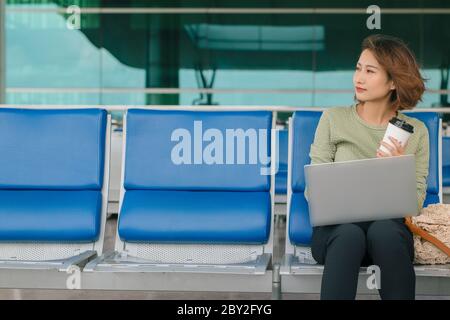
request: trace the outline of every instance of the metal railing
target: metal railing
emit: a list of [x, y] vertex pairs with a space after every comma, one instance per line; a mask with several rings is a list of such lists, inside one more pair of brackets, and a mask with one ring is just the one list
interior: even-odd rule
[[[323, 111], [331, 107], [319, 107], [307, 106], [303, 107], [291, 106], [285, 106], [281, 105], [277, 106], [271, 105], [234, 105], [211, 106], [203, 105], [205, 106], [191, 105], [48, 105], [42, 104], [38, 105], [0, 104], [0, 108], [10, 108], [37, 109], [35, 110], [44, 109], [83, 109], [98, 108], [106, 110], [110, 112], [113, 111], [124, 111], [135, 108], [153, 110], [182, 110], [205, 111], [228, 111], [233, 110], [238, 111], [259, 110], [263, 111], [282, 112], [309, 111]], [[406, 110], [409, 112], [434, 112], [447, 114], [450, 113], [450, 107], [436, 107], [424, 108], [418, 107], [411, 110]]]

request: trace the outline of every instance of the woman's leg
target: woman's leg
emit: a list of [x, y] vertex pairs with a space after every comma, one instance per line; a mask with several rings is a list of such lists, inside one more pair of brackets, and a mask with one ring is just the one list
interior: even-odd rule
[[313, 229], [312, 244], [312, 253], [315, 260], [320, 264], [324, 264], [324, 270], [321, 287], [321, 299], [355, 299], [357, 288], [359, 270], [366, 251], [366, 235], [362, 228], [354, 224], [344, 224], [331, 226], [317, 227]]
[[396, 219], [394, 220], [382, 220], [373, 222], [370, 226], [367, 232], [367, 244], [368, 252], [371, 257], [374, 264], [380, 267], [381, 276], [381, 288], [379, 292], [382, 299], [415, 299], [415, 273], [413, 265], [414, 255], [414, 246], [413, 237], [407, 226], [403, 223], [403, 219]]

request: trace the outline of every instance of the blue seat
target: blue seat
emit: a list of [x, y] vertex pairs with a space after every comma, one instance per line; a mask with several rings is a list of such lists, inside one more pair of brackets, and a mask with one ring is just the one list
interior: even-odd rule
[[273, 223], [274, 189], [271, 184], [270, 171], [272, 112], [260, 111], [198, 111], [129, 109], [124, 120], [124, 157], [119, 216], [114, 252], [105, 253], [86, 264], [83, 270], [85, 274], [101, 273], [101, 278], [108, 288], [155, 290], [271, 292], [273, 274], [269, 267], [273, 251]]
[[304, 195], [305, 185], [306, 187], [303, 166], [310, 163], [309, 153], [310, 147], [313, 142], [316, 128], [320, 119], [322, 112], [318, 111], [303, 111], [294, 113], [293, 119], [291, 123], [292, 129], [292, 147], [291, 180], [292, 195], [290, 201], [289, 211], [288, 232], [289, 238], [291, 243], [296, 245], [300, 244], [309, 245], [312, 234], [312, 228], [310, 224], [308, 204]]
[[427, 186], [426, 195], [423, 206], [425, 207], [431, 204], [442, 202], [442, 183], [439, 172], [441, 164], [442, 150], [439, 149], [439, 143], [442, 139], [441, 132], [441, 119], [439, 114], [434, 112], [405, 112], [406, 116], [417, 118], [425, 124], [429, 133], [429, 146], [430, 150], [429, 169], [429, 174], [427, 180]]
[[263, 244], [267, 242], [270, 230], [270, 195], [266, 192], [180, 191], [166, 191], [130, 190], [126, 192], [123, 204], [120, 225], [120, 236], [130, 242], [189, 243], [206, 243]]
[[450, 137], [446, 136], [442, 138], [442, 165], [443, 185], [445, 187], [450, 187]]
[[102, 194], [107, 116], [105, 110], [44, 110], [0, 109], [0, 147], [2, 151], [0, 161], [0, 242], [93, 242], [99, 239], [102, 204]]
[[288, 169], [287, 171], [288, 161], [288, 130], [284, 129], [279, 131], [279, 148], [278, 155], [279, 167], [275, 177], [275, 194], [281, 194], [286, 195], [287, 191], [287, 175]]
[[[256, 133], [263, 128], [268, 134], [261, 139], [257, 138], [259, 146], [270, 150], [270, 132], [273, 115], [269, 112], [208, 112], [140, 110], [131, 109], [127, 112], [124, 186], [125, 192], [118, 222], [118, 232], [121, 240], [125, 242], [212, 244], [263, 244], [268, 242], [270, 231], [271, 204], [270, 193], [270, 176], [261, 174], [262, 165], [250, 161], [253, 151], [249, 143], [246, 148], [238, 150], [238, 138], [234, 148], [225, 147], [230, 141], [227, 137], [227, 130], [236, 129], [249, 133], [246, 142], [256, 138], [251, 132]], [[214, 139], [222, 140], [224, 147], [220, 146], [212, 153], [218, 156], [217, 161], [225, 163], [211, 165], [206, 162], [205, 155], [214, 142], [222, 143]], [[246, 163], [241, 164], [229, 164], [231, 159], [236, 163], [242, 150], [245, 154]], [[185, 163], [179, 164], [175, 157], [183, 157]], [[178, 148], [182, 143], [186, 148], [182, 151]], [[207, 135], [213, 135], [208, 139], [200, 140]]]
[[[292, 186], [292, 196], [290, 200], [290, 207], [288, 227], [288, 233], [291, 244], [307, 246], [311, 244], [312, 228], [310, 224], [308, 204], [304, 194], [305, 186], [304, 165], [309, 164], [311, 160], [309, 156], [310, 147], [313, 142], [316, 129], [321, 116], [322, 112], [318, 111], [298, 111], [293, 115], [292, 126], [293, 141], [292, 148]], [[427, 182], [427, 191], [424, 206], [434, 203], [441, 203], [440, 194], [441, 190], [439, 178], [439, 151], [440, 127], [440, 119], [438, 113], [428, 112], [405, 112], [405, 114], [411, 117], [415, 117], [425, 123], [429, 131], [430, 145], [429, 175]]]
[[74, 191], [56, 190], [0, 190], [0, 239], [4, 241], [30, 242], [34, 241], [47, 242], [92, 242], [98, 239], [100, 232], [100, 216], [102, 197], [100, 192], [93, 190], [78, 190]]

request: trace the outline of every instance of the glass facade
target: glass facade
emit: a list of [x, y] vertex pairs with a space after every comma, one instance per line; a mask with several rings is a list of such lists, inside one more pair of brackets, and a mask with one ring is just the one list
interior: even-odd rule
[[[376, 1], [381, 10], [381, 30], [369, 30], [365, 24], [369, 16], [366, 9], [373, 1], [316, 1], [151, 1], [54, 0], [7, 0], [2, 18], [3, 48], [0, 58], [4, 59], [3, 84], [3, 103], [12, 104], [107, 105], [252, 105], [313, 106], [325, 107], [350, 104], [353, 100], [352, 75], [359, 54], [362, 39], [370, 34], [379, 33], [394, 35], [405, 40], [415, 52], [427, 81], [427, 92], [418, 107], [429, 107], [448, 104], [448, 73], [450, 62], [450, 1]], [[81, 8], [81, 14], [67, 13], [66, 8], [75, 4]]]

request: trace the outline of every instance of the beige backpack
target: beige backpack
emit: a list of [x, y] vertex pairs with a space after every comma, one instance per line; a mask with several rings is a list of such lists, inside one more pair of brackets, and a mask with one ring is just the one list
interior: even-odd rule
[[413, 217], [406, 217], [405, 222], [408, 227], [414, 234], [415, 264], [445, 264], [450, 263], [450, 204], [432, 204], [422, 209], [420, 215]]

